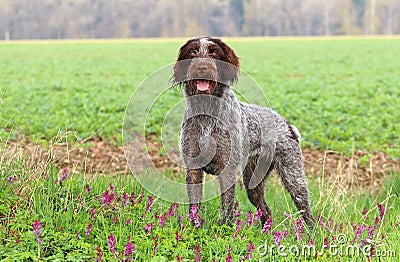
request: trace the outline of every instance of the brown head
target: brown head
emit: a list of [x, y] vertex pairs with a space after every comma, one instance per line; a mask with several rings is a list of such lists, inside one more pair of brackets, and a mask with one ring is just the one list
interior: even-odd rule
[[208, 37], [202, 37], [189, 40], [180, 48], [178, 58], [174, 68], [174, 81], [176, 84], [184, 86], [186, 95], [207, 94], [220, 96], [225, 88], [237, 79], [239, 70], [239, 60], [232, 49], [226, 44], [219, 39]]

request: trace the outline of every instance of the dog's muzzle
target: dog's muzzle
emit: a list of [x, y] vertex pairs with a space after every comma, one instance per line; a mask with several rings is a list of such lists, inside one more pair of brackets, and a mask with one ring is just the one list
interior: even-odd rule
[[207, 92], [213, 88], [216, 84], [218, 80], [217, 79], [218, 73], [216, 64], [215, 60], [207, 58], [197, 58], [192, 60], [188, 70], [188, 78], [190, 86], [200, 92]]

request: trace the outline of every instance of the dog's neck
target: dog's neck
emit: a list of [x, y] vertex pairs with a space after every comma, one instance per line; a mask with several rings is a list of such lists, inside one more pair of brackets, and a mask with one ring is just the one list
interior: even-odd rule
[[186, 91], [188, 87], [185, 88], [185, 94], [186, 106], [184, 119], [200, 115], [207, 115], [213, 117], [219, 118], [223, 117], [231, 110], [236, 110], [239, 103], [236, 98], [234, 93], [230, 87], [226, 85], [218, 86], [216, 88], [223, 88], [221, 92], [217, 95], [201, 94], [188, 94]]

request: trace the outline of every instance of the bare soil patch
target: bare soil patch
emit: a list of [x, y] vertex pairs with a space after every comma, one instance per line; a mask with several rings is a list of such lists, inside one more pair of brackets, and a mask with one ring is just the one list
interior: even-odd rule
[[[1, 163], [9, 163], [15, 159], [23, 159], [23, 165], [34, 167], [35, 172], [46, 172], [49, 163], [53, 163], [61, 170], [65, 168], [74, 173], [97, 174], [128, 174], [130, 171], [123, 148], [108, 141], [96, 140], [92, 140], [72, 145], [65, 143], [53, 144], [47, 147], [38, 144], [14, 141], [9, 141], [0, 147]], [[390, 173], [399, 171], [400, 162], [381, 152], [369, 153], [356, 150], [350, 157], [336, 152], [308, 148], [303, 150], [305, 170], [309, 176], [329, 177], [335, 176], [335, 180], [348, 187], [361, 187], [380, 186], [382, 178]], [[162, 143], [150, 137], [146, 142], [148, 153], [133, 142], [125, 146], [129, 157], [131, 166], [140, 168], [142, 164], [150, 158], [154, 165], [161, 170], [172, 170], [177, 173], [184, 172], [183, 168], [171, 161], [167, 155], [161, 153]], [[174, 152], [176, 158], [179, 152]]]

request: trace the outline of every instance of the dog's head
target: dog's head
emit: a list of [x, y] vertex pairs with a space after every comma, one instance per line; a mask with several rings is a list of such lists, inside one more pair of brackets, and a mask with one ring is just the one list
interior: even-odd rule
[[202, 37], [189, 40], [180, 48], [178, 58], [174, 68], [174, 82], [178, 85], [183, 85], [187, 95], [206, 94], [215, 95], [219, 96], [222, 92], [222, 89], [236, 80], [237, 80], [239, 68], [239, 60], [232, 49], [218, 38]]

